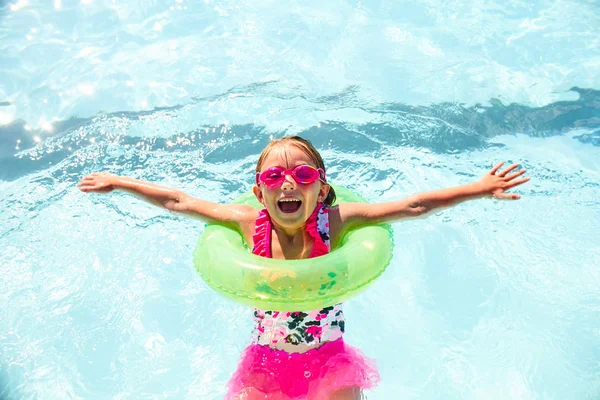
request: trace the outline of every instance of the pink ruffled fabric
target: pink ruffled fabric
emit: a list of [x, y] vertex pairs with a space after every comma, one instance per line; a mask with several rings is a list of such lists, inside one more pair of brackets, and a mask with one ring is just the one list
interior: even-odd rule
[[380, 378], [372, 360], [368, 359], [358, 350], [346, 344], [342, 338], [332, 342], [328, 342], [316, 349], [310, 350], [305, 353], [290, 353], [255, 344], [249, 346], [243, 352], [238, 369], [228, 384], [229, 389], [226, 400], [243, 399], [250, 395], [261, 395], [261, 399], [275, 400], [322, 399], [343, 388], [357, 387], [368, 389], [377, 385]]
[[[318, 203], [317, 206], [307, 221], [306, 225], [306, 229], [309, 234], [313, 237], [314, 241], [313, 247], [309, 258], [319, 257], [328, 253], [330, 248], [326, 245], [323, 241], [318, 231], [317, 226], [317, 218], [320, 211], [323, 207], [323, 203]], [[327, 207], [322, 211], [328, 212]]]
[[[255, 226], [255, 232], [253, 236], [254, 247], [253, 254], [268, 258], [272, 258], [271, 247], [271, 239], [272, 225], [270, 217], [266, 208], [264, 208], [259, 213]], [[329, 250], [327, 246], [320, 237], [317, 227], [317, 216], [324, 204], [318, 202], [317, 206], [307, 221], [306, 226], [306, 230], [314, 239], [313, 247], [309, 259], [327, 254]]]
[[256, 220], [255, 227], [255, 232], [253, 236], [253, 240], [254, 244], [253, 254], [264, 257], [268, 258], [272, 258], [271, 253], [271, 234], [272, 226], [270, 218], [266, 208], [263, 208], [259, 213], [259, 215]]

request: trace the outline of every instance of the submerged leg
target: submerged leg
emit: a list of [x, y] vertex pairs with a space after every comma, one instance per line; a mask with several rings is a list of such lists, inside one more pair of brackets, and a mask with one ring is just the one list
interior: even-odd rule
[[362, 393], [360, 387], [354, 386], [355, 387], [345, 388], [337, 391], [331, 394], [326, 400], [359, 400], [363, 398]]

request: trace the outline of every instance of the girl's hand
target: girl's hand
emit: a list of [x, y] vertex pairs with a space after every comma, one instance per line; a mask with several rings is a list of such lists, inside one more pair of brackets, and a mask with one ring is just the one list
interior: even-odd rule
[[118, 176], [105, 172], [100, 173], [93, 173], [89, 175], [84, 177], [77, 185], [82, 192], [91, 192], [106, 193], [111, 192], [114, 188], [114, 184]]
[[493, 196], [494, 198], [506, 200], [515, 200], [520, 199], [520, 195], [512, 193], [506, 193], [504, 192], [530, 180], [529, 177], [517, 179], [514, 179], [524, 174], [527, 171], [523, 169], [519, 171], [510, 173], [512, 171], [518, 168], [518, 164], [513, 164], [503, 171], [497, 173], [504, 164], [504, 162], [500, 162], [485, 175], [481, 179], [478, 184], [481, 186], [483, 192]]

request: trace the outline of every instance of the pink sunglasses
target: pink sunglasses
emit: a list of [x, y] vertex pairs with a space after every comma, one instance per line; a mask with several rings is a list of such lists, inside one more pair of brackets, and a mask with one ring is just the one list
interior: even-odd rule
[[291, 170], [287, 170], [281, 167], [273, 167], [268, 169], [261, 173], [259, 172], [256, 173], [256, 184], [264, 183], [266, 185], [271, 188], [281, 185], [285, 179], [285, 175], [291, 175], [298, 184], [309, 184], [319, 180], [324, 183], [326, 183], [326, 178], [325, 171], [320, 168], [317, 169], [309, 165], [300, 165]]

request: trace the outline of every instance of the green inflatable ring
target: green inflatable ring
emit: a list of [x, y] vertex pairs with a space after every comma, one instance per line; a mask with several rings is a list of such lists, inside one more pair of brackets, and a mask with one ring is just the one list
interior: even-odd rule
[[[339, 245], [328, 254], [317, 258], [298, 260], [282, 260], [265, 258], [252, 254], [246, 246], [242, 236], [238, 231], [219, 224], [208, 224], [199, 240], [193, 256], [195, 267], [204, 281], [217, 292], [237, 302], [262, 309], [284, 311], [315, 310], [347, 300], [363, 290], [381, 275], [391, 260], [393, 243], [390, 225], [371, 225], [348, 231], [339, 242]], [[344, 202], [366, 202], [361, 197], [341, 187], [335, 187], [337, 198]], [[259, 209], [262, 207], [253, 194], [249, 193], [237, 198], [233, 203], [249, 205]]]

